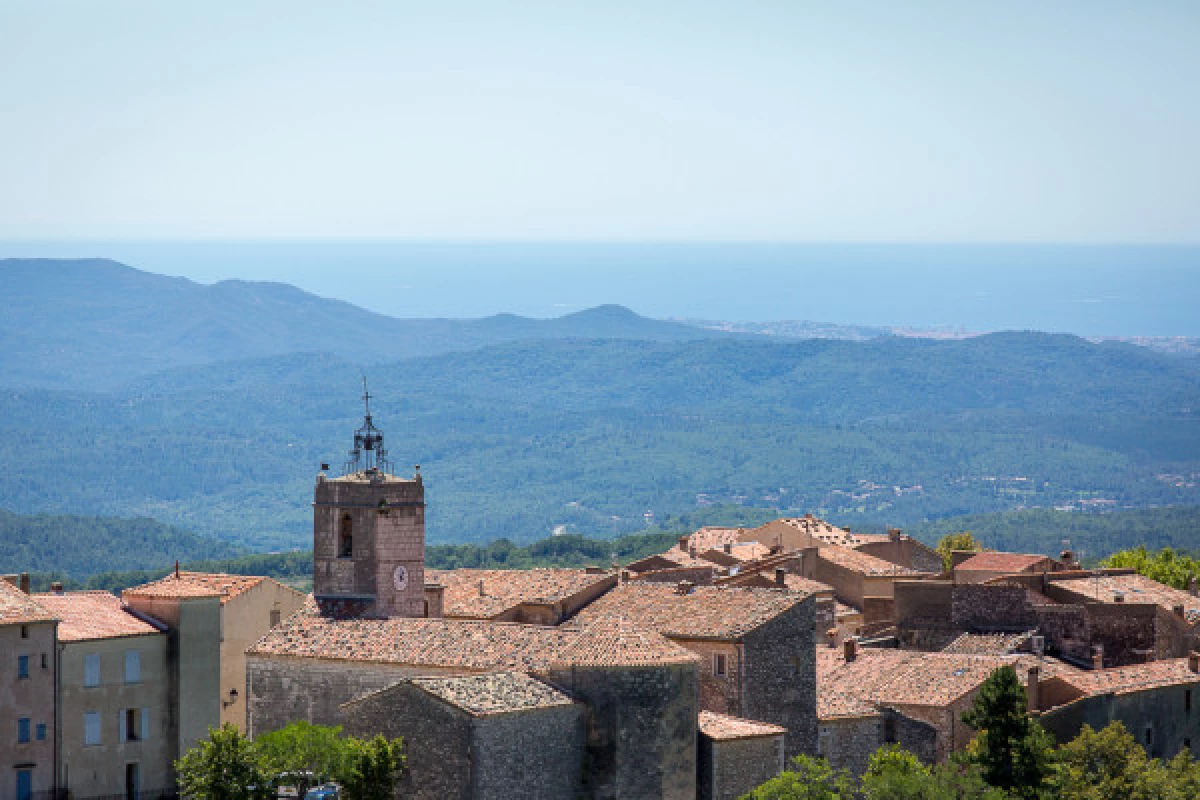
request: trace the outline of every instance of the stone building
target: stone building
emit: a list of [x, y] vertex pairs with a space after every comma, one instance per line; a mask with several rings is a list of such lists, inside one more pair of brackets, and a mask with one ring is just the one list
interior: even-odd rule
[[171, 656], [166, 626], [123, 605], [120, 599], [107, 592], [54, 592], [32, 595], [38, 604], [58, 618], [60, 730], [59, 786], [76, 798], [123, 796], [137, 796], [141, 792], [169, 792], [175, 789], [174, 761], [180, 754], [171, 697]]
[[0, 576], [0, 712], [7, 724], [0, 732], [0, 796], [28, 800], [34, 793], [48, 792], [56, 789], [57, 696], [56, 691], [57, 659], [56, 636], [57, 621], [53, 615], [29, 597], [28, 574], [20, 576]]
[[246, 728], [245, 650], [264, 635], [270, 628], [300, 609], [305, 602], [305, 595], [268, 577], [177, 571], [159, 580], [125, 590], [123, 598], [148, 609], [176, 596], [214, 596], [219, 598], [220, 673], [217, 693], [220, 705], [220, 724], [231, 723], [244, 732]]
[[752, 589], [628, 582], [608, 593], [580, 612], [576, 619], [585, 626], [623, 624], [657, 632], [699, 656], [700, 707], [705, 710], [778, 725], [787, 730], [786, 749], [789, 756], [815, 750], [815, 706], [814, 621], [815, 599], [807, 594], [780, 589]]
[[698, 775], [697, 800], [735, 800], [775, 776], [785, 768], [785, 740], [786, 730], [778, 726], [747, 720], [703, 710], [699, 715]]
[[993, 579], [1021, 574], [1039, 574], [1052, 571], [1057, 568], [1057, 562], [1050, 558], [1042, 555], [995, 552], [985, 552], [975, 553], [956, 551], [952, 556], [952, 575], [956, 583], [984, 583]]
[[407, 769], [396, 789], [404, 797], [419, 800], [506, 800], [514, 797], [541, 800], [576, 797], [581, 792], [584, 773], [585, 733], [583, 706], [545, 683], [520, 672], [500, 672], [456, 677], [408, 679], [350, 701], [341, 707], [348, 735], [402, 737], [409, 743]]
[[[942, 761], [952, 752], [966, 746], [976, 733], [961, 721], [961, 715], [971, 707], [980, 686], [998, 667], [1010, 665], [1024, 678], [1029, 666], [1040, 665], [1050, 676], [1073, 668], [1026, 656], [959, 655], [858, 647], [851, 641], [843, 648], [819, 648], [817, 652], [818, 692], [825, 696], [826, 721], [838, 715], [828, 712], [851, 699], [897, 713], [891, 730], [883, 729], [882, 741], [893, 741], [933, 761]], [[840, 759], [848, 762], [861, 761], [865, 751], [851, 752], [844, 743], [838, 745], [830, 739], [829, 752], [841, 748]], [[931, 728], [934, 734], [931, 748], [927, 731]], [[887, 726], [887, 717], [882, 717], [879, 724]], [[863, 732], [856, 725], [855, 737]]]
[[900, 743], [924, 761], [931, 764], [936, 758], [937, 733], [933, 726], [905, 716], [894, 709], [876, 704], [831, 688], [821, 688], [818, 693], [818, 755], [826, 759], [834, 769], [845, 770], [856, 776], [865, 772], [871, 755], [887, 744]]
[[[1062, 743], [1074, 738], [1086, 723], [1098, 731], [1115, 720], [1121, 722], [1153, 758], [1169, 759], [1185, 748], [1200, 756], [1200, 658], [1200, 654], [1193, 654], [1187, 658], [1171, 659], [1145, 664], [1089, 671], [1061, 670], [1039, 684], [1030, 703], [1039, 710], [1040, 723]], [[1028, 685], [1037, 685], [1036, 676]]]
[[425, 570], [426, 581], [443, 587], [443, 617], [461, 619], [482, 619], [548, 625], [558, 625], [617, 584], [617, 573], [596, 568], [573, 569], [488, 570], [484, 569]]

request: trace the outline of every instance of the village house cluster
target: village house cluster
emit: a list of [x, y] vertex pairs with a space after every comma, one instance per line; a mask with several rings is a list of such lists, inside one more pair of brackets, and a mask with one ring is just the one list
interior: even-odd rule
[[793, 754], [818, 754], [857, 774], [875, 748], [895, 741], [931, 763], [966, 745], [974, 733], [960, 719], [984, 681], [998, 666], [1013, 666], [1025, 682], [1030, 710], [1060, 740], [1119, 719], [1157, 757], [1200, 745], [1198, 630], [1200, 599], [1124, 570], [1082, 571], [1069, 551], [1057, 558], [1005, 553], [956, 553], [948, 572], [939, 554], [897, 530], [878, 535], [850, 532], [807, 515], [750, 528], [701, 528], [662, 553], [619, 567], [514, 571], [425, 569], [425, 483], [392, 474], [370, 415], [356, 436], [356, 457], [340, 477], [318, 474], [314, 499], [313, 594], [307, 598], [269, 579], [179, 572], [116, 595], [88, 592], [30, 593], [20, 578], [0, 586], [0, 705], [18, 724], [0, 739], [0, 780], [17, 785], [19, 798], [40, 790], [71, 789], [78, 798], [172, 788], [171, 761], [222, 720], [258, 735], [297, 720], [342, 725], [349, 734], [404, 736], [409, 761], [397, 792], [415, 798], [734, 798], [779, 772]]

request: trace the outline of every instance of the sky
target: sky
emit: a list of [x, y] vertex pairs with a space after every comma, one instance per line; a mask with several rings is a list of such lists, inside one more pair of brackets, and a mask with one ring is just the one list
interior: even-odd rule
[[1200, 2], [714, 2], [316, 2], [152, 2], [5, 0], [0, 5], [0, 239], [354, 239], [495, 241], [1198, 243], [1200, 235]]

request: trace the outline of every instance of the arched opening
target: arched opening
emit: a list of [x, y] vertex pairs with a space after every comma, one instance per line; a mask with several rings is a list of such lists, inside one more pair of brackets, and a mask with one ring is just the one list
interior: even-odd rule
[[353, 525], [351, 516], [348, 513], [341, 518], [339, 545], [339, 558], [353, 558], [353, 540], [352, 529]]

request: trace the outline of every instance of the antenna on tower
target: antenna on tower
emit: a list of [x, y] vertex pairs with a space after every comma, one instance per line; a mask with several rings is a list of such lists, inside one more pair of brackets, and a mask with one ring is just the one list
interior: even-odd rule
[[383, 432], [374, 425], [369, 404], [371, 397], [365, 375], [362, 376], [363, 388], [364, 418], [363, 425], [354, 433], [354, 446], [349, 452], [349, 457], [346, 463], [346, 473], [351, 474], [360, 472], [377, 473], [389, 473], [391, 466], [387, 459], [384, 444]]

